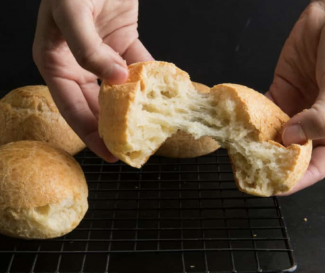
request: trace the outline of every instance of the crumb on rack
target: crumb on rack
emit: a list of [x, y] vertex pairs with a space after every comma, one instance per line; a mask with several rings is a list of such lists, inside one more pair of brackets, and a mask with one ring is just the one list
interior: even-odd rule
[[190, 265], [190, 268], [195, 268], [195, 265]]
[[307, 218], [302, 219], [306, 222], [307, 222]]
[[253, 234], [253, 237], [257, 237], [257, 235], [255, 234]]

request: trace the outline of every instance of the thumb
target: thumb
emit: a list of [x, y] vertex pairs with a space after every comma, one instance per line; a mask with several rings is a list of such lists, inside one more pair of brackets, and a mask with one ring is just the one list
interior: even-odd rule
[[288, 146], [292, 144], [304, 144], [308, 139], [313, 140], [321, 139], [325, 137], [325, 101], [318, 99], [314, 105], [309, 109], [303, 111], [299, 113], [289, 120], [285, 126], [282, 134], [282, 138], [285, 145]]
[[79, 0], [63, 0], [61, 1], [53, 1], [52, 11], [54, 20], [60, 30], [77, 62], [85, 69], [95, 74], [95, 75], [111, 84], [118, 84], [122, 83], [127, 79], [128, 73], [127, 66], [125, 62], [113, 49], [103, 42], [96, 29], [94, 22], [93, 14], [89, 6]]

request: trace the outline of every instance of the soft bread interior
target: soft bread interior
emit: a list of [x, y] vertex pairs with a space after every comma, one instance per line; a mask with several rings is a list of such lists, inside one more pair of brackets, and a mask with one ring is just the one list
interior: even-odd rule
[[[156, 151], [155, 155], [166, 157], [175, 158], [192, 158], [201, 156], [209, 154], [215, 151], [220, 148], [217, 142], [210, 137], [206, 136], [195, 140], [193, 136], [185, 133], [179, 130], [179, 131], [165, 141], [163, 145]], [[199, 93], [210, 94], [210, 87], [203, 84], [191, 81], [194, 87]]]
[[147, 71], [146, 82], [136, 93], [135, 98], [129, 109], [127, 133], [128, 145], [124, 160], [135, 167], [139, 167], [146, 161], [148, 157], [156, 151], [165, 140], [179, 130], [193, 135], [197, 140], [203, 136], [209, 136], [215, 139], [222, 147], [227, 148], [232, 158], [235, 172], [240, 188], [253, 188], [256, 195], [270, 195], [276, 192], [283, 192], [287, 190], [287, 186], [279, 183], [287, 178], [297, 156], [298, 151], [294, 149], [288, 149], [279, 144], [272, 141], [259, 141], [251, 126], [244, 122], [238, 106], [236, 100], [220, 87], [214, 88], [210, 95], [202, 94], [196, 91], [190, 81], [178, 80], [176, 75], [155, 77], [155, 71]]

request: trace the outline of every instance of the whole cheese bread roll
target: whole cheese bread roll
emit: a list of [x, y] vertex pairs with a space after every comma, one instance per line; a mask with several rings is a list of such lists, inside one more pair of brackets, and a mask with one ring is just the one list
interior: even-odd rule
[[85, 144], [81, 140], [69, 126], [65, 120], [61, 115], [51, 96], [49, 89], [45, 86], [25, 86], [12, 91], [0, 100], [0, 145], [15, 141], [26, 140], [34, 140], [46, 142], [64, 150], [73, 155], [79, 152], [85, 148]]
[[99, 132], [109, 150], [117, 157], [133, 167], [140, 168], [148, 159], [167, 139], [179, 130], [191, 135], [196, 139], [206, 136], [213, 137], [222, 147], [227, 149], [232, 163], [235, 179], [240, 190], [253, 195], [268, 196], [290, 191], [302, 177], [310, 162], [312, 147], [311, 140], [302, 145], [294, 144], [288, 147], [283, 146], [281, 142], [281, 133], [283, 125], [290, 119], [280, 108], [262, 94], [244, 86], [233, 84], [221, 84], [213, 87], [209, 93], [203, 94], [195, 89], [187, 73], [179, 69], [173, 64], [162, 62], [146, 62], [134, 64], [129, 67], [129, 78], [125, 84], [113, 86], [102, 84], [99, 99], [100, 112], [99, 117]]
[[58, 148], [52, 146], [46, 143], [35, 141], [20, 141], [7, 144], [0, 147], [0, 233], [14, 237], [29, 239], [42, 239], [58, 237], [63, 235], [73, 230], [80, 222], [83, 218], [88, 208], [88, 190], [85, 178], [82, 169], [73, 157], [66, 152]]
[[[161, 147], [157, 150], [156, 155], [161, 156], [173, 158], [192, 158], [201, 156], [209, 154], [217, 150], [219, 147], [218, 143], [210, 137], [204, 136], [196, 140], [193, 136], [182, 131], [177, 131], [174, 135], [167, 139]], [[195, 89], [199, 92], [205, 94], [210, 92], [210, 88], [207, 86], [200, 83], [192, 82]]]

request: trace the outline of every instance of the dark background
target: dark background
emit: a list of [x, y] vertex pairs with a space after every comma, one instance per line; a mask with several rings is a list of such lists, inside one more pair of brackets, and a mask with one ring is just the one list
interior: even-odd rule
[[[142, 41], [156, 59], [172, 62], [189, 73], [193, 80], [201, 82], [211, 86], [223, 82], [231, 82], [247, 85], [262, 92], [267, 91], [272, 81], [275, 66], [282, 47], [294, 24], [303, 10], [308, 4], [310, 0], [150, 0], [140, 0], [140, 12], [139, 27], [140, 37]], [[36, 22], [39, 0], [6, 0], [1, 2], [0, 15], [0, 90], [5, 91], [28, 84], [39, 84], [43, 82], [32, 59], [31, 49]], [[280, 199], [298, 263], [298, 272], [320, 273], [324, 272], [323, 259], [325, 252], [325, 236], [324, 232], [325, 224], [325, 200], [324, 196], [325, 182], [317, 185], [292, 196]], [[306, 223], [303, 218], [309, 219]]]
[[[158, 60], [163, 60], [172, 62], [189, 73], [193, 79], [211, 85], [223, 82], [233, 82], [247, 85], [261, 91], [266, 91], [272, 81], [273, 73], [282, 45], [300, 14], [310, 0], [161, 0], [140, 0], [140, 9], [139, 26], [140, 38], [152, 54]], [[7, 90], [27, 84], [38, 84], [42, 81], [32, 60], [31, 50], [36, 22], [39, 0], [1, 0], [0, 17], [0, 89]]]

